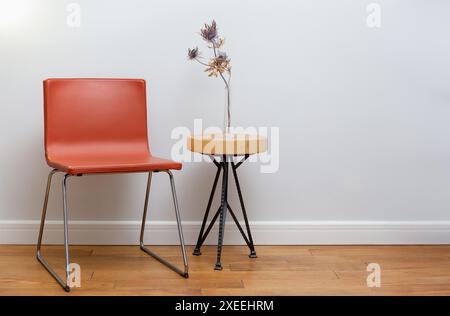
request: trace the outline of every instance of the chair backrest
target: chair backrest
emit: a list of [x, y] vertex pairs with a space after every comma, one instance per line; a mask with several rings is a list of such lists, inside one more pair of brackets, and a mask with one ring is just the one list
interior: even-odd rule
[[46, 79], [44, 83], [45, 149], [46, 157], [59, 156], [76, 152], [80, 153], [97, 151], [116, 152], [149, 152], [147, 129], [146, 96], [146, 85], [144, 80], [138, 79]]

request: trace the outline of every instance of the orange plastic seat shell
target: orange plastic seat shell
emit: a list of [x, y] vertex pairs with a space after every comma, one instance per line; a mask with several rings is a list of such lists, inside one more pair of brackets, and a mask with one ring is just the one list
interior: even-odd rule
[[44, 99], [45, 153], [47, 165], [70, 174], [143, 172], [174, 169], [178, 170], [182, 168], [181, 163], [152, 156], [149, 148], [147, 127], [146, 86], [145, 80], [137, 79], [46, 79], [44, 83]]

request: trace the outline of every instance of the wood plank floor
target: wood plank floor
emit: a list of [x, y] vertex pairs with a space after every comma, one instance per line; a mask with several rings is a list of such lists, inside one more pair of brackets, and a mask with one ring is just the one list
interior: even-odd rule
[[[202, 257], [191, 256], [192, 247], [188, 248], [190, 268], [190, 279], [184, 279], [179, 276], [139, 250], [138, 246], [71, 246], [71, 261], [80, 264], [82, 271], [82, 287], [75, 289], [69, 294], [64, 292], [36, 260], [34, 246], [0, 246], [0, 295], [450, 295], [450, 246], [257, 246], [258, 259], [249, 259], [247, 249], [242, 246], [224, 246], [223, 260], [224, 270], [220, 272], [213, 270], [215, 259], [215, 247], [204, 247]], [[62, 274], [64, 259], [62, 246], [48, 246], [43, 248], [43, 252], [50, 263], [59, 266], [58, 272]], [[367, 264], [372, 262], [381, 265], [381, 288], [367, 288], [366, 281], [368, 274], [366, 270]], [[178, 264], [182, 262], [178, 247], [166, 246], [159, 246], [152, 249]]]

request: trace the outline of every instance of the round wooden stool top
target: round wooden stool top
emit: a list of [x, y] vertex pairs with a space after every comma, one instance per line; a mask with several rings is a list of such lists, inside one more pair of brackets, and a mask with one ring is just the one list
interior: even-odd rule
[[192, 135], [188, 136], [187, 141], [188, 149], [193, 152], [210, 155], [232, 155], [239, 156], [250, 155], [260, 153], [267, 151], [267, 138], [262, 136], [257, 135], [233, 133], [228, 133], [226, 134], [214, 134]]

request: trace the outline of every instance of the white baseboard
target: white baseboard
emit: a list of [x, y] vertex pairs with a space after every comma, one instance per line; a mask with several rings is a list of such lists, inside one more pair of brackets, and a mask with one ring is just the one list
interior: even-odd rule
[[[394, 221], [390, 222], [368, 221], [314, 221], [284, 222], [262, 221], [251, 223], [253, 238], [256, 245], [282, 245], [357, 244], [445, 244], [450, 243], [450, 221]], [[140, 221], [70, 221], [69, 226], [70, 244], [121, 245], [131, 245], [138, 244]], [[36, 244], [39, 221], [0, 221], [0, 244]], [[147, 223], [145, 240], [147, 244], [163, 245], [177, 245], [178, 241], [176, 222], [168, 221]], [[61, 221], [47, 221], [44, 240], [48, 244], [59, 244], [63, 242], [63, 230]], [[184, 222], [183, 227], [186, 244], [192, 245], [196, 242], [201, 222]], [[225, 243], [229, 245], [240, 245], [245, 244], [235, 225], [231, 222], [226, 224]], [[217, 230], [217, 224], [211, 232], [205, 244], [216, 244]]]

